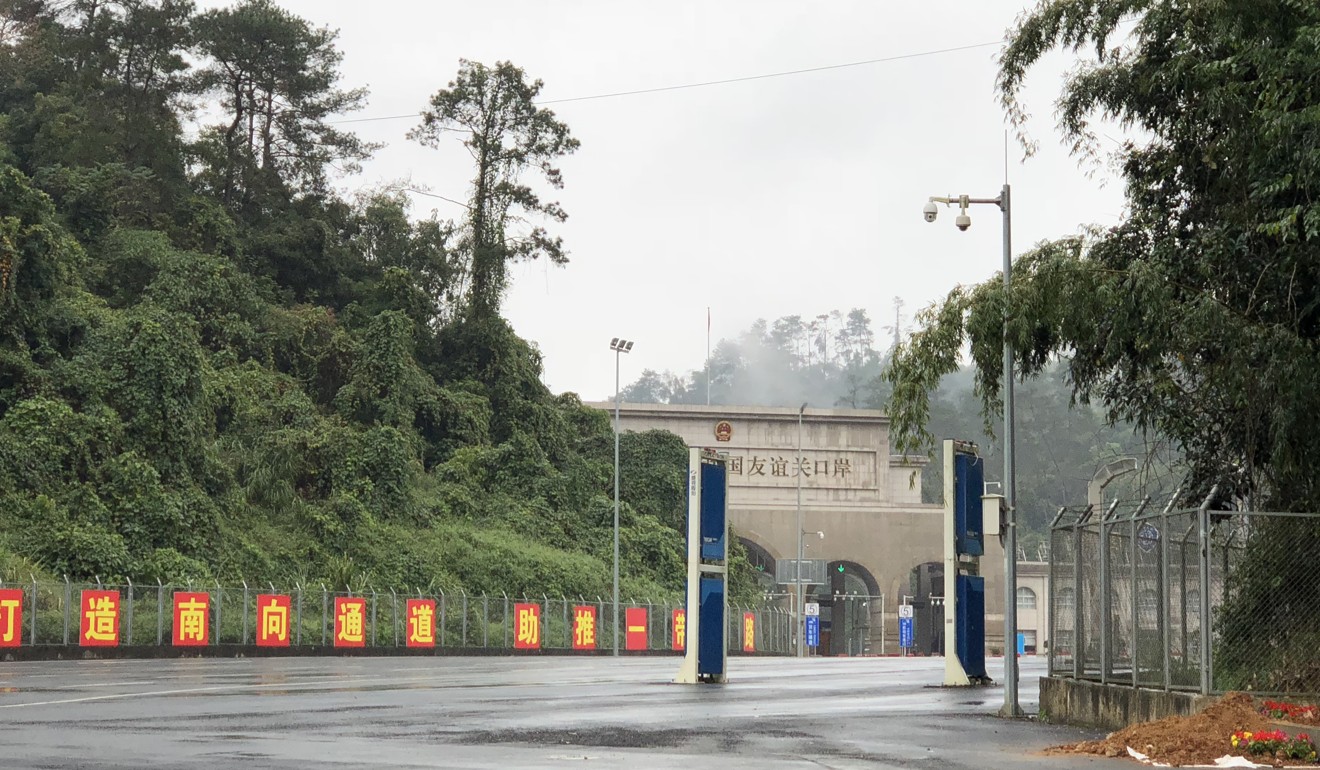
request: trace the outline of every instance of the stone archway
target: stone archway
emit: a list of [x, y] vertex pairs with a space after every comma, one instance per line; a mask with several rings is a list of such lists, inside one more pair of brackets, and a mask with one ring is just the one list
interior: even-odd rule
[[868, 568], [854, 561], [836, 560], [827, 564], [829, 580], [828, 590], [820, 597], [822, 620], [822, 654], [837, 655], [863, 655], [879, 652], [883, 612], [879, 582]]

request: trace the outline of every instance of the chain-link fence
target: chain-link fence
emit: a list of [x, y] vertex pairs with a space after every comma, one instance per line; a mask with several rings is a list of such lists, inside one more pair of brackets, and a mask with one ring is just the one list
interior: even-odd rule
[[[686, 616], [681, 602], [621, 597], [616, 624], [613, 602], [607, 597], [450, 593], [386, 589], [336, 590], [324, 585], [226, 585], [107, 584], [70, 581], [55, 583], [33, 580], [22, 583], [0, 583], [0, 649], [24, 647], [127, 647], [200, 648], [227, 645], [243, 647], [348, 649], [428, 648], [442, 651], [489, 650], [613, 651], [616, 629], [620, 654], [684, 649]], [[791, 613], [775, 603], [743, 605], [730, 602], [726, 643], [731, 653], [789, 654], [793, 646]]]
[[1208, 503], [1196, 509], [1155, 508], [1149, 499], [1135, 503], [1112, 502], [1109, 506], [1061, 510], [1050, 527], [1050, 675], [1161, 689], [1217, 693], [1240, 688], [1265, 693], [1320, 693], [1320, 586], [1309, 560], [1320, 542], [1320, 515], [1209, 510]]

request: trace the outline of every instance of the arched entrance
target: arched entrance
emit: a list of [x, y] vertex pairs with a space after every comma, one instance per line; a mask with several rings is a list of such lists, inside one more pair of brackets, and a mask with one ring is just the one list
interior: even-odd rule
[[775, 575], [776, 571], [775, 567], [776, 561], [766, 549], [759, 544], [745, 537], [739, 536], [738, 539], [746, 550], [749, 563], [753, 569], [760, 589], [765, 593], [772, 593], [776, 590]]
[[841, 560], [829, 562], [827, 567], [829, 579], [828, 592], [823, 592], [819, 599], [821, 606], [821, 654], [834, 655], [863, 655], [879, 652], [880, 625], [883, 621], [879, 583], [867, 568], [853, 561]]

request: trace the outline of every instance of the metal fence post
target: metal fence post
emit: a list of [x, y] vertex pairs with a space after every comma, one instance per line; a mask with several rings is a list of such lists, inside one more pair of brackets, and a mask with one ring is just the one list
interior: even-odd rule
[[1100, 681], [1102, 685], [1107, 683], [1112, 664], [1111, 639], [1112, 635], [1110, 611], [1112, 604], [1112, 594], [1110, 582], [1110, 558], [1108, 538], [1109, 534], [1107, 527], [1116, 511], [1120, 500], [1114, 499], [1108, 510], [1102, 513], [1099, 524], [1100, 590], [1099, 602], [1100, 606]]
[[157, 638], [156, 642], [157, 646], [163, 646], [164, 606], [164, 587], [159, 577], [158, 579], [158, 587], [157, 596], [158, 600], [157, 627]]
[[1055, 571], [1057, 554], [1055, 541], [1059, 523], [1066, 511], [1066, 507], [1061, 507], [1049, 526], [1049, 569], [1046, 576], [1048, 601], [1046, 605], [1047, 609], [1048, 621], [1046, 625], [1049, 640], [1047, 655], [1047, 674], [1052, 676], [1055, 672], [1056, 652], [1059, 626], [1058, 628], [1055, 609], [1057, 608]]
[[371, 623], [372, 629], [371, 635], [372, 643], [372, 647], [378, 646], [378, 639], [377, 635], [378, 623], [378, 593], [374, 587], [371, 589], [372, 603]]
[[466, 646], [467, 642], [468, 614], [468, 598], [465, 591], [460, 590], [462, 597], [461, 609], [462, 615], [462, 634], [460, 646]]
[[1129, 588], [1131, 597], [1131, 635], [1130, 644], [1131, 684], [1134, 689], [1138, 686], [1139, 654], [1140, 644], [1138, 594], [1138, 552], [1137, 541], [1138, 529], [1137, 516], [1144, 510], [1150, 499], [1148, 495], [1132, 515], [1131, 522], [1129, 550], [1130, 572]]
[[245, 579], [243, 581], [243, 598], [242, 621], [242, 635], [240, 640], [240, 644], [247, 645], [247, 635], [249, 615], [249, 589]]
[[561, 594], [562, 609], [562, 613], [564, 628], [565, 649], [572, 649], [572, 630], [569, 621], [569, 613], [567, 597]]
[[30, 644], [35, 646], [37, 642], [36, 632], [37, 628], [36, 623], [38, 604], [38, 583], [34, 575], [30, 573], [32, 581], [32, 598], [30, 616]]
[[321, 586], [323, 598], [322, 605], [321, 628], [321, 645], [323, 648], [326, 644], [327, 634], [327, 627], [326, 623], [329, 615], [328, 602], [328, 593], [323, 582]]
[[489, 615], [489, 603], [487, 594], [483, 590], [482, 597], [482, 606], [483, 610], [482, 627], [482, 648], [488, 647]]
[[1201, 642], [1201, 675], [1200, 690], [1202, 695], [1208, 695], [1212, 688], [1210, 591], [1209, 573], [1211, 553], [1209, 504], [1217, 492], [1217, 484], [1207, 496], [1198, 510], [1201, 550], [1199, 563], [1200, 583], [1200, 613], [1198, 618]]
[[215, 643], [218, 644], [222, 641], [222, 620], [223, 598], [223, 590], [217, 579], [216, 584], [215, 621]]
[[446, 615], [446, 608], [447, 600], [442, 588], [437, 587], [440, 597], [440, 646], [444, 647], [448, 645], [445, 641]]
[[1082, 532], [1085, 521], [1094, 507], [1089, 505], [1078, 518], [1073, 527], [1074, 543], [1074, 615], [1073, 638], [1073, 679], [1082, 679], [1084, 671], [1084, 635], [1082, 626], [1084, 593], [1082, 581]]
[[295, 587], [296, 594], [295, 601], [296, 602], [295, 611], [296, 638], [295, 643], [297, 646], [301, 646], [302, 630], [301, 614], [303, 595], [303, 588], [301, 584], [296, 582]]
[[1160, 606], [1160, 641], [1162, 649], [1163, 688], [1167, 693], [1171, 688], [1171, 610], [1169, 598], [1169, 555], [1168, 544], [1170, 532], [1168, 515], [1182, 490], [1180, 486], [1170, 498], [1161, 513], [1161, 530], [1158, 571]]
[[391, 617], [393, 646], [399, 647], [399, 622], [397, 594], [394, 588], [391, 588], [392, 600], [392, 612]]
[[63, 645], [68, 646], [69, 642], [69, 619], [71, 596], [72, 591], [68, 576], [64, 574], [65, 584], [64, 596], [63, 619]]
[[134, 608], [133, 585], [130, 578], [125, 578], [127, 585], [126, 629], [125, 636], [125, 644], [131, 646], [133, 639], [133, 620]]
[[503, 635], [503, 641], [502, 645], [505, 649], [509, 647], [509, 623], [508, 619], [509, 611], [509, 600], [506, 592], [502, 591], [503, 601], [502, 631]]

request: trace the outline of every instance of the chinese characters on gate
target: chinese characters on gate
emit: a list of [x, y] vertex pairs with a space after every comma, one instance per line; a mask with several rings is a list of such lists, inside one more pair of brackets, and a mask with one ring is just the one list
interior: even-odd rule
[[816, 477], [830, 477], [845, 479], [852, 475], [854, 471], [850, 458], [814, 459], [807, 457], [794, 458], [780, 455], [763, 457], [756, 454], [748, 456], [729, 456], [727, 467], [730, 476], [792, 478], [800, 475], [805, 478]]

